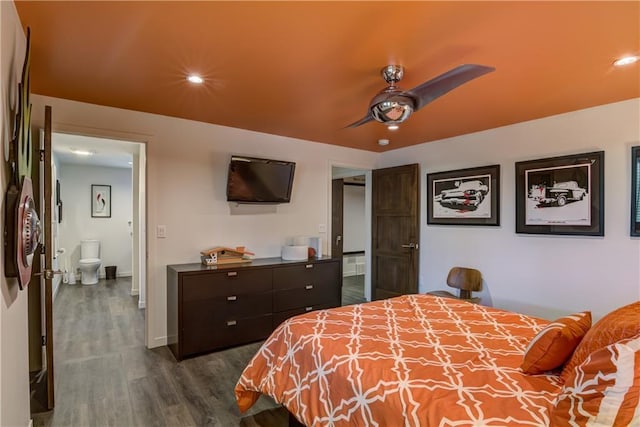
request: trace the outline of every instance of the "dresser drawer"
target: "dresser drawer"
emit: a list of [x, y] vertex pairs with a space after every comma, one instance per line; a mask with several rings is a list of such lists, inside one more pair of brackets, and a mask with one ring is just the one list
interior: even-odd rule
[[306, 313], [317, 310], [326, 309], [335, 307], [340, 306], [340, 300], [335, 300], [328, 303], [312, 305], [301, 307], [291, 310], [281, 312], [273, 314], [273, 327], [274, 329], [287, 319], [294, 316]]
[[183, 276], [182, 281], [182, 298], [183, 302], [191, 301], [251, 293], [258, 293], [271, 290], [272, 284], [272, 273], [270, 269], [259, 269], [253, 270], [240, 268], [236, 270], [230, 269], [218, 272]]
[[214, 325], [224, 321], [247, 317], [252, 317], [265, 314], [270, 314], [272, 310], [272, 292], [262, 292], [264, 293], [232, 295], [202, 300], [185, 301], [183, 305], [182, 321], [183, 323], [183, 330], [201, 325]]
[[273, 289], [286, 289], [298, 287], [302, 287], [313, 282], [314, 278], [314, 272], [317, 265], [310, 263], [305, 264], [275, 268], [273, 271]]
[[258, 341], [267, 338], [272, 330], [272, 314], [227, 320], [206, 324], [194, 325], [188, 329], [183, 330], [182, 341], [182, 355], [192, 355], [241, 344]]
[[304, 286], [274, 291], [273, 298], [273, 308], [274, 312], [284, 311], [292, 309], [326, 303], [333, 300], [340, 299], [340, 289], [337, 285], [324, 283], [318, 284], [309, 283]]
[[274, 289], [286, 289], [304, 287], [310, 284], [318, 285], [329, 284], [335, 286], [341, 286], [336, 282], [340, 280], [340, 264], [337, 262], [325, 262], [321, 263], [309, 263], [283, 267], [274, 268], [273, 273], [273, 285]]

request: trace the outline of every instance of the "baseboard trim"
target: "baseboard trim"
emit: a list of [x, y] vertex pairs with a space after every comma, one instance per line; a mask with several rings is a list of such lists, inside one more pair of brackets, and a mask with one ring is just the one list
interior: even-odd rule
[[[132, 277], [132, 273], [130, 272], [117, 272], [116, 275], [117, 278], [125, 278]], [[98, 276], [101, 279], [106, 279], [106, 274], [99, 273]], [[80, 277], [80, 275], [77, 275], [77, 277]]]
[[162, 336], [164, 337], [157, 337], [151, 340], [149, 344], [149, 349], [163, 346], [167, 345], [167, 336]]

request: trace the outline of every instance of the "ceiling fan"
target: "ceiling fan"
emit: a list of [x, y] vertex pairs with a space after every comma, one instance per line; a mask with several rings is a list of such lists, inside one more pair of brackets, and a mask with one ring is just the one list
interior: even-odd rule
[[381, 70], [382, 77], [390, 85], [381, 91], [370, 101], [368, 114], [361, 119], [347, 126], [356, 127], [374, 120], [389, 125], [396, 125], [403, 122], [413, 113], [444, 94], [469, 81], [495, 70], [495, 68], [476, 64], [464, 64], [450, 70], [409, 90], [404, 91], [395, 85], [403, 78], [404, 68], [399, 65], [388, 65]]

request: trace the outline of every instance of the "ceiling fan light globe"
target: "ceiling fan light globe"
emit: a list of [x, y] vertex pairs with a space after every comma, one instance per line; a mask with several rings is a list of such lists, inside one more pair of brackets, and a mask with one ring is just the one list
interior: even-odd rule
[[395, 101], [384, 101], [379, 103], [378, 103], [371, 106], [371, 114], [376, 121], [390, 125], [393, 124], [399, 124], [405, 121], [413, 112], [413, 108], [412, 104]]

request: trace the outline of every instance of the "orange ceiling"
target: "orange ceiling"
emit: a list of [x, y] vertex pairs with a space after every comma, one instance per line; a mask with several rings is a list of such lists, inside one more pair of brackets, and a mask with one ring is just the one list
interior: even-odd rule
[[[373, 151], [382, 151], [459, 135], [640, 96], [640, 62], [622, 69], [613, 68], [612, 61], [623, 54], [640, 54], [640, 1], [594, 2], [303, 2], [123, 1], [103, 2], [15, 1], [23, 25], [32, 31], [32, 93], [182, 118]], [[405, 77], [399, 86], [407, 90], [464, 62], [495, 66], [496, 71], [467, 83], [417, 111], [394, 132], [374, 121], [354, 129], [345, 126], [365, 116], [370, 99], [387, 85], [378, 73], [387, 63], [405, 66]], [[185, 82], [186, 74], [191, 72], [201, 73], [207, 81], [200, 87]], [[376, 145], [381, 137], [392, 140], [386, 148]]]

